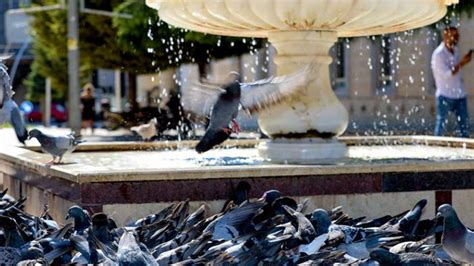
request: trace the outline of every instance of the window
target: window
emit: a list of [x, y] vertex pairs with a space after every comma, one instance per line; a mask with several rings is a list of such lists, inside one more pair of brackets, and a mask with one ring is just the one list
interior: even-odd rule
[[394, 94], [393, 77], [394, 72], [393, 65], [393, 60], [392, 53], [394, 48], [390, 36], [383, 36], [380, 38], [379, 47], [378, 63], [377, 72], [378, 72], [377, 79], [378, 77], [377, 84], [377, 92], [384, 94], [390, 94], [388, 95]]
[[346, 50], [346, 41], [338, 41], [333, 47], [330, 52], [333, 58], [333, 61], [330, 68], [331, 83], [334, 91], [337, 95], [342, 96], [348, 96], [348, 80], [347, 82], [348, 64], [347, 66], [348, 61], [347, 58], [348, 54]]

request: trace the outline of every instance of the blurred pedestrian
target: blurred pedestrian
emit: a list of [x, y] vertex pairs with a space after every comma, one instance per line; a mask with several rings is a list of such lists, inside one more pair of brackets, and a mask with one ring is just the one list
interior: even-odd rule
[[438, 136], [443, 135], [444, 128], [447, 123], [447, 118], [449, 111], [455, 114], [459, 131], [461, 137], [469, 137], [469, 120], [466, 95], [463, 81], [461, 75], [461, 69], [471, 61], [472, 57], [472, 50], [461, 58], [457, 44], [459, 40], [459, 30], [455, 27], [446, 27], [443, 32], [443, 41], [435, 50], [432, 55], [431, 61], [431, 65], [436, 86], [436, 123], [434, 135]]
[[91, 132], [93, 133], [94, 129], [95, 107], [95, 89], [93, 85], [89, 83], [83, 87], [83, 90], [81, 96], [81, 105], [82, 121], [82, 125], [81, 127], [85, 129], [87, 128], [91, 128]]

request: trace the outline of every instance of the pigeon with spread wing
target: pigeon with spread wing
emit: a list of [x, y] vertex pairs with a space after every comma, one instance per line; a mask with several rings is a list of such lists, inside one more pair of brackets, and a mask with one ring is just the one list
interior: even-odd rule
[[202, 84], [198, 84], [185, 88], [182, 95], [182, 105], [189, 118], [194, 121], [208, 124], [205, 134], [196, 147], [196, 151], [199, 153], [205, 152], [228, 139], [233, 132], [237, 133], [241, 129], [235, 120], [238, 115], [240, 108], [252, 115], [257, 113], [283, 101], [290, 99], [300, 92], [302, 92], [310, 80], [310, 76], [312, 65], [309, 65], [288, 75], [273, 77], [251, 83], [240, 83], [236, 80], [222, 87]]
[[28, 134], [24, 124], [24, 122], [17, 104], [13, 101], [12, 96], [15, 94], [10, 83], [10, 78], [7, 71], [7, 67], [1, 63], [2, 58], [0, 58], [0, 125], [7, 122], [11, 123], [15, 131], [17, 138], [23, 145], [28, 136]]

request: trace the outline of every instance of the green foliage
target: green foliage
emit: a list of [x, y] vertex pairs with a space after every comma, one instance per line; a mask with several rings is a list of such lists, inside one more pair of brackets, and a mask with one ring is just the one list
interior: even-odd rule
[[189, 31], [184, 29], [174, 27], [160, 20], [157, 11], [145, 5], [145, 1], [127, 0], [114, 10], [118, 12], [133, 14], [134, 18], [130, 20], [126, 20], [114, 19], [114, 24], [117, 29], [117, 39], [120, 45], [126, 50], [138, 56], [147, 72], [153, 72], [157, 70], [179, 65], [183, 63], [191, 62], [195, 62], [201, 65], [206, 64], [211, 58], [221, 58], [234, 55], [239, 55], [261, 47], [263, 40], [253, 39], [246, 39], [218, 36]]
[[458, 4], [450, 6], [448, 9], [448, 15], [453, 13], [458, 14], [466, 13], [471, 18], [474, 11], [474, 1], [472, 0], [460, 0]]
[[[139, 0], [129, 0], [125, 1], [115, 0], [87, 0], [87, 8], [114, 11], [133, 15], [133, 19], [113, 18], [104, 16], [81, 13], [79, 22], [80, 38], [81, 81], [86, 82], [93, 69], [102, 68], [120, 69], [134, 73], [152, 73], [165, 68], [189, 62], [196, 62], [201, 66], [207, 63], [210, 58], [222, 58], [228, 56], [241, 54], [257, 48], [261, 47], [262, 40], [232, 38], [216, 36], [193, 32], [170, 26], [159, 19], [157, 11], [145, 5], [145, 1]], [[33, 71], [25, 83], [29, 88], [29, 95], [34, 98], [43, 91], [38, 81], [43, 77], [50, 77], [52, 81], [53, 92], [56, 97], [62, 98], [67, 95], [68, 78], [67, 67], [67, 10], [62, 10], [32, 13], [32, 18], [33, 53], [35, 57], [32, 67]], [[34, 0], [33, 5], [47, 5], [56, 4], [58, 0]]]

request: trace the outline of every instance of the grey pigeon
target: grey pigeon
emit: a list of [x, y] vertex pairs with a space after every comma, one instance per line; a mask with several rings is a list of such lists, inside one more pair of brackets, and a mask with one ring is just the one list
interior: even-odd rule
[[13, 127], [15, 131], [17, 138], [23, 145], [28, 136], [27, 130], [26, 130], [22, 116], [17, 105], [13, 100], [12, 97], [14, 93], [11, 86], [10, 82], [10, 78], [7, 72], [6, 66], [0, 62], [0, 125], [9, 122]]
[[152, 255], [147, 252], [142, 250], [139, 245], [135, 237], [132, 232], [125, 232], [120, 239], [118, 251], [117, 253], [118, 261], [117, 260], [118, 265], [128, 265], [132, 266], [147, 265], [159, 265], [155, 260]]
[[252, 217], [256, 214], [258, 210], [264, 206], [264, 203], [257, 201], [253, 202], [245, 202], [239, 206], [229, 211], [217, 219], [207, 227], [204, 231], [212, 231], [212, 239], [215, 240], [224, 240], [224, 241], [232, 239], [242, 235], [242, 230], [248, 223]]
[[394, 254], [384, 249], [377, 249], [369, 253], [370, 257], [381, 265], [389, 265], [387, 266], [395, 265], [399, 266], [422, 265], [428, 266], [429, 265], [444, 265], [443, 261], [435, 257], [419, 253], [412, 253]]
[[197, 117], [202, 121], [204, 120], [208, 125], [206, 133], [196, 147], [198, 153], [206, 152], [230, 137], [231, 133], [240, 131], [240, 127], [235, 120], [238, 115], [240, 107], [249, 113], [257, 113], [269, 107], [291, 98], [303, 91], [310, 78], [310, 69], [314, 66], [311, 64], [291, 74], [279, 77], [266, 79], [251, 83], [240, 83], [236, 80], [222, 87], [197, 84], [193, 87], [188, 87], [183, 90], [182, 103], [184, 109], [190, 118]]
[[229, 138], [233, 131], [228, 126], [232, 122], [234, 131], [238, 131], [238, 127], [235, 121], [236, 116], [237, 118], [240, 101], [241, 90], [239, 82], [233, 82], [224, 88], [225, 92], [221, 93], [213, 107], [209, 125], [205, 133], [205, 134], [195, 148], [198, 153], [202, 153], [207, 151]]
[[438, 209], [437, 217], [438, 216], [444, 217], [444, 225], [442, 239], [442, 244], [443, 248], [450, 257], [456, 261], [470, 264], [474, 264], [474, 232], [464, 226], [457, 216], [456, 212], [452, 206], [448, 204], [442, 204]]
[[43, 133], [39, 129], [34, 129], [29, 132], [29, 139], [34, 138], [38, 140], [41, 145], [41, 149], [46, 153], [50, 153], [53, 157], [52, 161], [48, 162], [54, 164], [57, 157], [59, 157], [58, 163], [60, 163], [64, 154], [72, 152], [76, 147], [76, 146], [84, 141], [78, 139], [74, 136], [74, 132], [67, 135], [53, 136]]
[[89, 214], [87, 211], [76, 205], [75, 205], [71, 207], [70, 207], [65, 218], [67, 219], [72, 218], [74, 219], [74, 231], [77, 233], [81, 234], [87, 229], [91, 226], [91, 219]]

